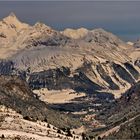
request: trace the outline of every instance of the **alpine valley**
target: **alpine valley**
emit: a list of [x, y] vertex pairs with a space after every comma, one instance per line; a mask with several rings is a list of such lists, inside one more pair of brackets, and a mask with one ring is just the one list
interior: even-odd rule
[[14, 13], [12, 13], [0, 21], [0, 139], [5, 140], [74, 140], [119, 139], [140, 139], [140, 81], [140, 39], [136, 42], [127, 42], [123, 41], [115, 35], [101, 28], [90, 30], [84, 28], [74, 29], [66, 29], [63, 31], [57, 31], [46, 25], [39, 22], [32, 26], [22, 22], [16, 17]]

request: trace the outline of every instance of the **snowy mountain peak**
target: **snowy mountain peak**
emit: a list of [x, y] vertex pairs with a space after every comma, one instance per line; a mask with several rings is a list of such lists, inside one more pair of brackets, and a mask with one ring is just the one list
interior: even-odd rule
[[9, 17], [17, 18], [14, 12], [11, 12], [9, 15]]
[[88, 30], [86, 28], [72, 29], [69, 28], [65, 29], [62, 33], [66, 36], [74, 39], [78, 39], [83, 37], [84, 36], [88, 33]]
[[21, 22], [20, 20], [19, 22], [19, 20], [13, 12], [12, 12], [8, 15], [10, 16], [5, 17], [1, 22], [1, 23], [3, 26], [7, 26], [11, 28], [18, 30], [17, 31], [22, 29], [25, 28], [26, 28], [30, 25]]
[[45, 24], [41, 22], [37, 22], [33, 27], [38, 30], [42, 30], [47, 29], [48, 30], [52, 30], [51, 27], [50, 27]]
[[3, 19], [3, 21], [7, 22], [8, 23], [16, 22], [20, 22], [17, 17], [12, 11], [8, 16]]

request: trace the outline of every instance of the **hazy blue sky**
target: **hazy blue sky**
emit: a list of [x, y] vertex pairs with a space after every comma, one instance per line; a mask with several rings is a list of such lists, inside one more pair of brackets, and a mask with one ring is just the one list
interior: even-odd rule
[[140, 1], [130, 2], [113, 2], [109, 1], [104, 2], [104, 1], [97, 2], [93, 1], [88, 2], [76, 1], [78, 2], [70, 1], [69, 2], [63, 1], [59, 2], [53, 1], [54, 2], [44, 1], [19, 1], [21, 2], [15, 1], [4, 1], [0, 1], [0, 17], [1, 19], [6, 16], [11, 12], [15, 12], [17, 16], [21, 20], [30, 24], [35, 24], [35, 22], [40, 21], [58, 30], [62, 30], [65, 28], [73, 28], [84, 27], [89, 29], [98, 28], [98, 27], [103, 28], [116, 34], [126, 40], [135, 40], [140, 37]]

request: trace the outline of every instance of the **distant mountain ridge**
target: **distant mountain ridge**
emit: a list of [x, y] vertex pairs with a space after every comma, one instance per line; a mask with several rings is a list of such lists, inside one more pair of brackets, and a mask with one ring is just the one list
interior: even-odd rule
[[[121, 95], [121, 90], [125, 90], [124, 91], [130, 87], [132, 83], [136, 82], [139, 78], [139, 66], [135, 64], [136, 59], [131, 58], [131, 54], [135, 51], [135, 47], [126, 43], [113, 34], [101, 29], [88, 30], [83, 28], [75, 30], [73, 29], [67, 29], [63, 32], [57, 31], [46, 25], [42, 23], [37, 23], [33, 26], [20, 22], [14, 14], [10, 14], [9, 16], [3, 19], [0, 23], [0, 31], [1, 35], [0, 38], [1, 42], [0, 47], [0, 58], [5, 60], [0, 62], [1, 68], [1, 75], [8, 72], [3, 72], [9, 70], [4, 67], [8, 67], [10, 72], [8, 73], [16, 74], [21, 74], [26, 75], [26, 79], [31, 79], [32, 74], [39, 74], [50, 69], [55, 69], [63, 67], [69, 68], [71, 76], [80, 75], [80, 73], [84, 74], [93, 84], [97, 85], [102, 88], [105, 92], [113, 93], [117, 98]], [[86, 67], [86, 63], [91, 67]], [[38, 79], [42, 83], [46, 82]], [[126, 74], [127, 78], [121, 73]], [[95, 92], [94, 88], [90, 91]], [[47, 88], [47, 85], [43, 86]], [[53, 76], [52, 79], [55, 80]], [[76, 70], [80, 69], [80, 71]], [[33, 83], [29, 81], [27, 82]], [[10, 65], [9, 60], [11, 63]]]

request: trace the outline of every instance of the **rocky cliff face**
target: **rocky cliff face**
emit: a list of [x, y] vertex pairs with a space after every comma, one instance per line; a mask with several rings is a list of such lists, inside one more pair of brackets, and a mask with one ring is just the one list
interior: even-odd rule
[[[105, 90], [103, 91], [108, 92], [107, 89], [121, 91], [121, 88], [126, 88], [136, 83], [139, 78], [139, 73], [138, 71], [133, 64], [127, 62], [123, 64], [119, 64], [110, 62], [101, 63], [97, 64], [96, 65], [90, 62], [86, 62], [80, 67], [73, 71], [68, 67], [64, 67], [64, 66], [57, 68], [36, 72], [31, 72], [29, 67], [27, 70], [20, 70], [16, 68], [15, 64], [11, 61], [1, 61], [0, 66], [1, 64], [0, 74], [3, 75], [17, 75], [21, 77], [23, 79], [27, 81], [32, 89], [49, 88], [47, 89], [51, 90], [74, 89], [76, 91], [80, 91], [85, 92], [88, 94], [94, 94], [94, 92]], [[113, 94], [116, 96], [118, 95]]]

